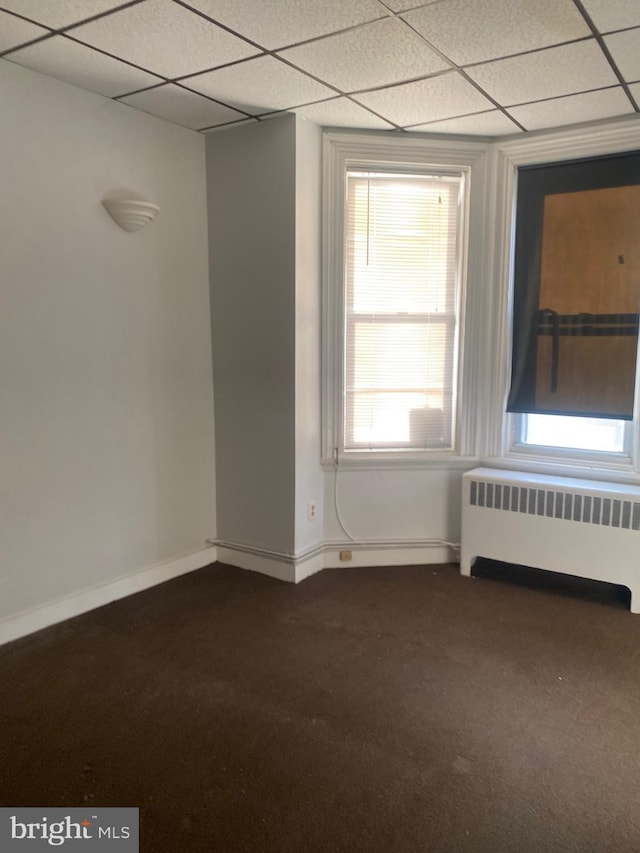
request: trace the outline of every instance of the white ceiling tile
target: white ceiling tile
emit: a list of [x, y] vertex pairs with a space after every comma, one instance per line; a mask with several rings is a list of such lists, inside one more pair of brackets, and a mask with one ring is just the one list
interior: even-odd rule
[[222, 133], [226, 130], [232, 127], [234, 128], [240, 125], [249, 124], [257, 124], [259, 120], [254, 118], [245, 118], [239, 121], [235, 122], [231, 124], [223, 124], [225, 125], [211, 127], [203, 131], [204, 134]]
[[199, 129], [243, 119], [245, 116], [229, 108], [172, 84], [168, 84], [123, 98], [119, 101], [177, 124], [194, 129]]
[[12, 48], [26, 43], [32, 40], [48, 34], [49, 30], [44, 29], [14, 16], [0, 11], [0, 53]]
[[640, 27], [622, 32], [606, 36], [604, 40], [625, 80], [634, 82], [640, 80]]
[[419, 77], [450, 67], [415, 34], [396, 19], [387, 18], [349, 31], [284, 51], [280, 54], [289, 61], [342, 90], [348, 92], [390, 84]]
[[327, 127], [345, 127], [381, 129], [392, 129], [392, 125], [375, 116], [370, 112], [347, 98], [336, 98], [296, 109], [297, 114], [319, 125]]
[[276, 49], [380, 18], [385, 16], [385, 9], [375, 0], [322, 0], [258, 0], [185, 0], [192, 6], [233, 30], [241, 33], [267, 49]]
[[571, 0], [482, 0], [447, 0], [403, 15], [404, 19], [425, 36], [428, 40], [460, 66], [544, 47], [589, 35], [591, 31]]
[[158, 84], [159, 78], [114, 59], [62, 36], [56, 36], [11, 54], [7, 58], [11, 61], [85, 89], [111, 97]]
[[611, 117], [633, 112], [633, 107], [621, 87], [583, 93], [509, 108], [509, 113], [528, 130], [534, 130], [555, 127]]
[[263, 56], [185, 80], [183, 85], [253, 114], [275, 110], [284, 110], [307, 103], [332, 97], [335, 92], [271, 56]]
[[143, 67], [148, 70], [171, 78], [185, 75], [241, 59], [257, 53], [255, 48], [183, 7], [168, 0], [145, 0], [145, 2], [135, 5], [94, 22], [74, 29], [73, 37]]
[[629, 86], [630, 92], [636, 101], [640, 106], [640, 82], [638, 82]]
[[1, 4], [4, 9], [16, 12], [39, 23], [54, 29], [58, 29], [107, 11], [123, 4], [124, 0], [1, 0]]
[[385, 0], [385, 4], [391, 9], [396, 12], [400, 12], [414, 9], [416, 7], [428, 5], [435, 2], [440, 2], [440, 0]]
[[492, 108], [493, 104], [480, 93], [457, 72], [451, 71], [436, 77], [370, 92], [355, 96], [357, 101], [371, 108], [384, 117], [401, 126], [412, 125], [462, 115]]
[[499, 110], [493, 110], [485, 112], [416, 126], [408, 129], [412, 131], [418, 131], [483, 136], [501, 136], [520, 132], [520, 128]]
[[640, 3], [636, 0], [583, 0], [585, 8], [600, 32], [608, 32], [629, 27], [640, 26]]
[[539, 51], [533, 53], [480, 65], [467, 69], [467, 73], [491, 96], [503, 105], [517, 104], [614, 85], [619, 82], [594, 38], [586, 41]]

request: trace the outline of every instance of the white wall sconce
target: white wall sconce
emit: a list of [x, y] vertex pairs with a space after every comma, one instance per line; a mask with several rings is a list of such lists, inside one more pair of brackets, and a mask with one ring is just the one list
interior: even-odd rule
[[113, 219], [122, 229], [128, 232], [135, 232], [149, 223], [159, 211], [159, 206], [140, 197], [136, 197], [130, 194], [115, 193], [107, 196], [102, 200], [102, 204]]

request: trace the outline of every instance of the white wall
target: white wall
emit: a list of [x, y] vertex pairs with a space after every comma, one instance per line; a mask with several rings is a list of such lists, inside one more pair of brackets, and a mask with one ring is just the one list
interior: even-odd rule
[[[296, 270], [295, 293], [295, 396], [296, 418], [295, 449], [295, 553], [299, 555], [321, 543], [323, 538], [324, 475], [320, 462], [321, 450], [321, 280], [320, 276], [321, 198], [321, 128], [310, 122], [297, 117], [296, 132]], [[316, 518], [311, 521], [308, 516], [308, 503], [311, 499], [316, 505]]]
[[443, 467], [434, 470], [402, 468], [398, 470], [368, 468], [359, 470], [341, 467], [337, 474], [337, 493], [335, 493], [336, 479], [335, 470], [327, 471], [325, 477], [325, 539], [329, 542], [345, 542], [344, 547], [349, 548], [348, 538], [340, 527], [335, 509], [336, 497], [341, 520], [347, 532], [356, 542], [367, 543], [381, 541], [402, 546], [406, 543], [429, 540], [443, 540], [459, 543], [462, 471], [474, 466], [470, 462], [464, 469]]
[[[2, 283], [0, 293], [0, 619], [204, 548], [206, 538], [215, 534], [212, 377], [210, 351], [204, 139], [195, 133], [4, 61], [0, 63], [0, 250]], [[122, 189], [134, 191], [161, 205], [158, 218], [139, 233], [127, 234], [116, 226], [99, 203], [105, 193]]]
[[207, 137], [207, 175], [209, 214], [213, 356], [216, 411], [216, 463], [218, 506], [218, 537], [225, 542], [291, 555], [294, 548], [295, 357], [295, 116], [287, 115], [270, 121], [232, 128]]

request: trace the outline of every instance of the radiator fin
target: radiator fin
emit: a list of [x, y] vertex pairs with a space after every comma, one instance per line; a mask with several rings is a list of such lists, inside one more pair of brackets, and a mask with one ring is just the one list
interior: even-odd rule
[[537, 488], [471, 480], [469, 493], [470, 505], [508, 512], [514, 512], [576, 522], [640, 531], [640, 501], [618, 499], [545, 488]]

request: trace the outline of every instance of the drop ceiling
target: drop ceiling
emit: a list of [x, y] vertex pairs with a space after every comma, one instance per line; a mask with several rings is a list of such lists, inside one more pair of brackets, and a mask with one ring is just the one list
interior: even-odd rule
[[325, 126], [502, 136], [637, 113], [640, 102], [640, 0], [343, 0], [31, 0], [0, 0], [0, 57], [192, 129], [208, 132], [240, 123], [265, 120], [283, 111], [294, 112]]

